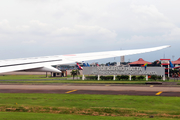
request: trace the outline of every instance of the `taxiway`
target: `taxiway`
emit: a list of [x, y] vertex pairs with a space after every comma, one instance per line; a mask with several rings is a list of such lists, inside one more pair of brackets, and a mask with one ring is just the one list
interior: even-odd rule
[[80, 84], [82, 85], [74, 84], [68, 84], [50, 85], [17, 85], [9, 84], [11, 85], [3, 84], [1, 85], [0, 86], [0, 93], [49, 93], [68, 94], [95, 94], [122, 95], [134, 95], [159, 96], [180, 96], [180, 87], [176, 86], [164, 86], [146, 85], [107, 85], [109, 84], [103, 85], [96, 85]]

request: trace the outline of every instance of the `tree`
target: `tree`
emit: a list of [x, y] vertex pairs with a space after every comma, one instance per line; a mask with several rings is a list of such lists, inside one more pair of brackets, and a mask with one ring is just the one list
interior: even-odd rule
[[155, 60], [157, 61], [151, 62], [153, 63], [149, 66], [161, 66], [161, 61]]
[[80, 72], [77, 68], [76, 72], [77, 78], [79, 74], [80, 76]]
[[77, 74], [77, 76], [81, 74], [80, 73], [79, 70], [72, 70], [71, 72], [71, 76], [73, 76], [73, 81], [74, 79], [74, 78]]

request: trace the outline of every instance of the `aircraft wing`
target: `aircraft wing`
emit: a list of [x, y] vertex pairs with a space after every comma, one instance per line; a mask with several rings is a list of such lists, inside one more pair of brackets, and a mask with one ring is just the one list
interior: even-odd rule
[[111, 51], [101, 52], [83, 53], [79, 54], [63, 55], [49, 56], [41, 57], [25, 58], [15, 59], [1, 60], [0, 63], [0, 73], [6, 72], [17, 71], [36, 71], [53, 72], [60, 72], [60, 71], [52, 67], [52, 65], [60, 65], [72, 63], [77, 62], [92, 60], [108, 58], [113, 57], [129, 55], [138, 54], [143, 53], [150, 52], [163, 49], [171, 46], [167, 45], [165, 46], [141, 49], [127, 50]]

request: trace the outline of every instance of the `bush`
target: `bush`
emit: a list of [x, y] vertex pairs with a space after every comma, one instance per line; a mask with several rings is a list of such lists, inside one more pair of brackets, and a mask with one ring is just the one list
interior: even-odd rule
[[153, 75], [152, 74], [151, 79], [156, 81], [157, 79], [160, 80], [163, 78], [161, 76]]
[[157, 80], [157, 75], [152, 75], [151, 78], [153, 80]]
[[116, 76], [117, 81], [118, 80], [121, 80], [121, 76], [117, 75], [119, 76]]
[[113, 76], [106, 76], [108, 80], [113, 80]]
[[121, 78], [123, 80], [128, 80], [129, 78], [129, 76], [127, 75], [122, 75]]
[[113, 80], [113, 76], [100, 76], [100, 79], [103, 80]]
[[137, 79], [136, 76], [132, 76], [131, 78], [132, 80], [136, 80]]
[[145, 77], [141, 75], [142, 76], [138, 76], [137, 79], [139, 80], [143, 80]]
[[105, 76], [100, 76], [100, 79], [103, 80], [105, 79]]
[[161, 80], [163, 78], [161, 76], [157, 76], [157, 79]]
[[89, 79], [93, 80], [97, 80], [98, 76], [86, 76], [86, 79], [90, 80]]
[[119, 80], [128, 80], [129, 78], [129, 76], [127, 75], [123, 75], [119, 76], [120, 75], [116, 76], [116, 79]]

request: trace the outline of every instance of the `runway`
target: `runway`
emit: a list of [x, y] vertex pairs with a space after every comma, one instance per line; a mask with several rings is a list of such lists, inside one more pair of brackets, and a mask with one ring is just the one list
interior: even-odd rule
[[156, 96], [180, 96], [180, 87], [176, 86], [177, 87], [171, 86], [164, 86], [146, 85], [125, 85], [127, 86], [121, 85], [89, 85], [85, 84], [81, 85], [73, 84], [61, 84], [59, 85], [0, 85], [0, 93], [48, 93], [67, 94], [93, 94], [120, 95], [137, 95]]

